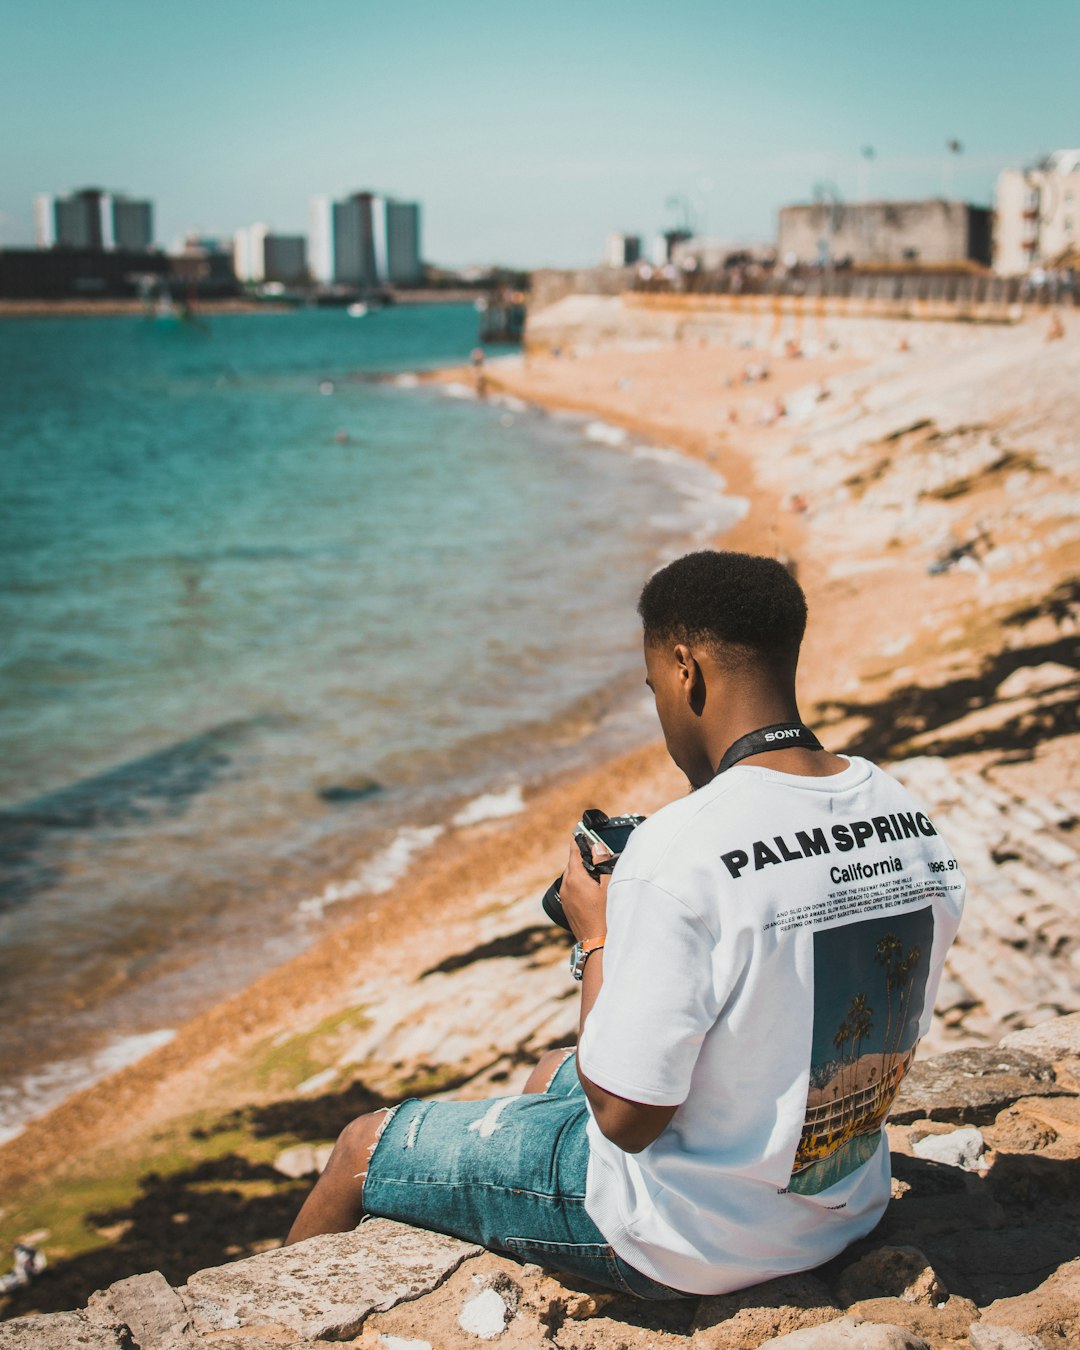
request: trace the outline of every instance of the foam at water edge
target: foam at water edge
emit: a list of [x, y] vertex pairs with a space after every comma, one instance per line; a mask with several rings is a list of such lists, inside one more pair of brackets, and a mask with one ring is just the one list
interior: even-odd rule
[[329, 905], [364, 894], [382, 894], [387, 892], [405, 875], [415, 856], [431, 845], [446, 829], [441, 824], [426, 827], [403, 826], [388, 846], [365, 864], [356, 876], [347, 881], [329, 883], [320, 894], [301, 901], [296, 909], [302, 917], [319, 919]]
[[635, 444], [631, 449], [631, 454], [635, 459], [652, 461], [667, 464], [673, 464], [683, 462], [686, 458], [683, 452], [677, 449], [665, 446], [645, 444]]
[[88, 1087], [120, 1069], [136, 1062], [173, 1039], [176, 1030], [164, 1029], [121, 1037], [87, 1058], [51, 1064], [37, 1074], [28, 1075], [21, 1082], [0, 1089], [0, 1145], [19, 1135], [30, 1121], [44, 1114], [75, 1092]]
[[485, 820], [505, 817], [516, 814], [525, 809], [521, 785], [513, 785], [503, 791], [484, 794], [472, 800], [455, 815], [452, 822], [456, 826], [462, 827], [475, 824]]
[[623, 428], [600, 421], [593, 421], [588, 423], [584, 430], [584, 436], [589, 441], [614, 447], [620, 447], [625, 443], [628, 437], [627, 432]]

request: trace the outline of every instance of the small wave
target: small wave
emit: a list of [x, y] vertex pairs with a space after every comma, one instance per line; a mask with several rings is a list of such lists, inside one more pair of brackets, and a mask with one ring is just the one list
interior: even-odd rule
[[430, 846], [446, 830], [442, 824], [424, 827], [410, 826], [402, 827], [388, 846], [365, 864], [353, 879], [329, 883], [319, 895], [302, 899], [297, 908], [298, 914], [306, 918], [320, 919], [328, 906], [366, 894], [382, 894], [388, 892], [406, 873], [416, 855]]
[[465, 384], [458, 382], [449, 382], [444, 385], [440, 386], [444, 395], [451, 398], [473, 400], [477, 397], [475, 389]]
[[404, 876], [416, 855], [429, 847], [444, 831], [444, 825], [434, 825], [426, 827], [408, 826], [401, 828], [389, 846], [366, 865], [357, 879], [366, 891], [376, 894], [386, 893]]
[[521, 413], [528, 412], [529, 406], [524, 400], [509, 394], [498, 394], [489, 398], [489, 402], [495, 406], [503, 408], [511, 412]]
[[632, 447], [631, 454], [636, 459], [671, 464], [685, 462], [687, 457], [679, 450], [672, 447], [646, 444], [637, 444]]
[[455, 815], [452, 822], [455, 826], [462, 827], [469, 826], [486, 820], [507, 817], [518, 813], [525, 809], [521, 785], [514, 785], [503, 791], [484, 794], [472, 800]]
[[407, 372], [394, 377], [391, 382], [395, 387], [405, 389], [412, 389], [418, 387], [420, 383], [419, 377], [415, 373]]
[[21, 1082], [0, 1087], [0, 1145], [18, 1136], [29, 1122], [55, 1107], [74, 1093], [88, 1087], [120, 1069], [134, 1063], [172, 1040], [176, 1033], [172, 1028], [121, 1037], [85, 1059], [54, 1063], [23, 1078]]
[[600, 421], [592, 421], [587, 424], [584, 430], [584, 436], [589, 441], [614, 447], [620, 447], [624, 445], [629, 437], [625, 429]]

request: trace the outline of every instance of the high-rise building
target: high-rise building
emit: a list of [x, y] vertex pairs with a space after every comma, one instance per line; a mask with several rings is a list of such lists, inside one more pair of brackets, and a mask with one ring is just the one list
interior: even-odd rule
[[313, 199], [310, 244], [310, 265], [313, 278], [319, 283], [345, 285], [366, 289], [380, 285], [417, 285], [423, 278], [420, 258], [420, 208], [418, 204], [385, 199], [370, 192], [357, 192], [339, 202], [322, 196]]
[[423, 280], [420, 240], [420, 204], [386, 199], [384, 212], [385, 224], [386, 258], [384, 273], [387, 280], [393, 285], [409, 287], [420, 285]]
[[145, 200], [136, 200], [114, 195], [111, 199], [112, 229], [112, 246], [119, 251], [141, 251], [151, 249], [153, 235], [152, 204]]
[[369, 191], [350, 195], [345, 201], [333, 203], [334, 273], [333, 281], [366, 289], [379, 283], [375, 252], [375, 204], [378, 199]]
[[272, 233], [265, 224], [256, 224], [235, 232], [233, 247], [234, 270], [239, 281], [252, 283], [275, 282], [293, 286], [306, 281], [308, 273], [305, 236]]
[[34, 202], [36, 243], [39, 248], [59, 247], [100, 251], [145, 252], [152, 248], [152, 205], [149, 201], [132, 199], [97, 188], [84, 188], [67, 196], [39, 195]]
[[1080, 149], [1057, 151], [1027, 169], [1006, 169], [999, 175], [996, 188], [993, 252], [993, 268], [998, 274], [1008, 276], [1022, 275], [1037, 267], [1053, 267], [1058, 259], [1075, 252], [1080, 245]]

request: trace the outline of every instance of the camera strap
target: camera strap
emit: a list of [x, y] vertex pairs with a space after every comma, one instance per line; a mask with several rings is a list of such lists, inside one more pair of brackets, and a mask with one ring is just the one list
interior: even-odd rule
[[735, 741], [724, 754], [716, 771], [717, 777], [740, 761], [756, 754], [793, 747], [822, 751], [823, 747], [811, 729], [800, 723], [789, 722], [769, 725], [746, 734]]

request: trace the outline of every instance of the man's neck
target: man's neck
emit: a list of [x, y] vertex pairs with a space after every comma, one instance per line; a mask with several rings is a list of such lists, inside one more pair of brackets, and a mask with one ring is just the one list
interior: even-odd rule
[[[707, 741], [710, 760], [715, 770], [725, 753], [737, 740], [759, 729], [779, 724], [803, 724], [794, 698], [745, 701], [741, 706], [726, 707], [709, 731]], [[830, 776], [844, 771], [850, 766], [847, 760], [825, 751], [796, 746], [759, 751], [738, 761], [743, 765], [767, 767], [783, 773], [811, 777]]]

